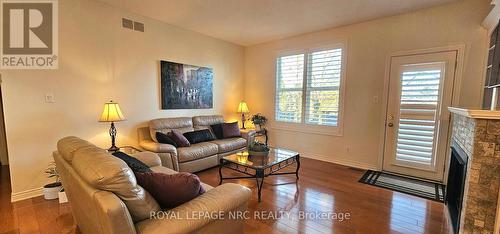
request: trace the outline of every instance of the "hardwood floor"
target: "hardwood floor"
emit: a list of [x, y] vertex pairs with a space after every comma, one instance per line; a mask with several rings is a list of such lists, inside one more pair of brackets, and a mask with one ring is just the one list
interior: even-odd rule
[[7, 233], [11, 234], [18, 233], [77, 233], [77, 229], [72, 217], [70, 205], [68, 203], [59, 205], [58, 200], [46, 200], [41, 197], [37, 197], [13, 203], [10, 202], [11, 190], [9, 172], [8, 166], [0, 166], [0, 233]]
[[[360, 170], [352, 169], [342, 166], [304, 158], [301, 160], [300, 179], [297, 185], [293, 175], [269, 177], [265, 179], [262, 194], [262, 202], [258, 204], [255, 180], [246, 179], [229, 181], [224, 182], [238, 183], [252, 189], [253, 195], [249, 205], [249, 211], [252, 216], [257, 215], [268, 219], [258, 219], [254, 218], [246, 220], [245, 233], [449, 233], [445, 206], [440, 203], [364, 184], [357, 182], [364, 172]], [[69, 203], [61, 205], [54, 201], [46, 201], [39, 197], [10, 204], [10, 185], [6, 166], [0, 169], [1, 178], [0, 191], [0, 233], [73, 233], [77, 232], [71, 216]], [[203, 182], [214, 186], [218, 185], [218, 168], [214, 168], [197, 173]], [[333, 212], [340, 214], [350, 215], [349, 219], [334, 219]], [[224, 170], [224, 175], [236, 175], [236, 171]], [[308, 218], [301, 219], [306, 213]], [[319, 217], [323, 214], [329, 217]]]
[[[445, 206], [440, 203], [356, 182], [363, 176], [364, 171], [324, 162], [302, 158], [301, 163], [299, 184], [295, 185], [295, 176], [273, 176], [265, 179], [262, 194], [262, 203], [257, 203], [257, 196], [256, 181], [251, 179], [229, 181], [247, 186], [252, 189], [253, 195], [249, 205], [250, 212], [259, 211], [282, 211], [286, 214], [279, 219], [263, 220], [247, 220], [245, 230], [250, 233], [264, 232], [269, 233], [405, 233], [449, 233]], [[298, 219], [301, 212], [309, 214], [328, 214], [333, 212], [350, 214], [350, 219], [342, 221], [320, 218]], [[211, 185], [218, 185], [217, 170], [211, 169], [198, 173], [202, 181]], [[225, 175], [237, 175], [234, 171], [224, 170]]]

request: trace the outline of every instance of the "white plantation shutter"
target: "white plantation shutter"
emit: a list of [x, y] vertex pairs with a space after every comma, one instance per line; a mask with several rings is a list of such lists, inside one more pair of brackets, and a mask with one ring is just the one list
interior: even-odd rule
[[429, 165], [432, 163], [433, 155], [433, 148], [436, 132], [438, 105], [440, 94], [440, 86], [442, 74], [441, 70], [435, 69], [417, 70], [403, 72], [401, 77], [402, 86], [400, 112], [400, 122], [398, 128], [398, 133], [396, 158], [399, 160]]
[[277, 80], [276, 89], [276, 105], [275, 115], [277, 121], [300, 123], [302, 120], [302, 106], [304, 70], [304, 54], [287, 56], [277, 58], [276, 73]]
[[339, 101], [340, 84], [341, 80], [342, 56], [342, 49], [327, 50], [310, 53], [308, 56], [307, 67], [306, 109], [306, 123], [309, 124], [336, 126], [338, 125]]
[[[343, 51], [341, 47], [336, 48], [293, 55], [278, 57], [276, 65], [276, 92], [275, 115], [276, 121], [281, 122], [298, 123], [310, 125], [319, 125], [309, 128], [313, 131], [321, 131], [325, 129], [321, 126], [335, 127], [339, 127], [339, 115], [342, 73], [342, 61]], [[325, 132], [338, 131], [338, 128], [334, 129], [330, 128]]]

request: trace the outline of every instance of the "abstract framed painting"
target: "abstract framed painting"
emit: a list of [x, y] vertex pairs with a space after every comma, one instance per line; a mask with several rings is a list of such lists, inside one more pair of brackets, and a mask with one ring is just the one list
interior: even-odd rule
[[209, 68], [166, 61], [160, 61], [161, 97], [161, 105], [162, 109], [208, 109], [213, 108], [213, 69]]

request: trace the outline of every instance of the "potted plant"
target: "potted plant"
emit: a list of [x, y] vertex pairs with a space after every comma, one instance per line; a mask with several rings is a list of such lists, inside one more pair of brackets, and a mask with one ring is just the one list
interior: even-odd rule
[[251, 120], [254, 125], [259, 127], [259, 130], [262, 130], [266, 123], [267, 123], [268, 119], [264, 116], [259, 113], [257, 113], [251, 117]]
[[248, 148], [248, 152], [250, 156], [255, 155], [266, 156], [269, 154], [270, 148], [265, 144], [258, 141], [254, 141], [253, 144], [252, 142]]
[[59, 174], [57, 170], [55, 162], [51, 162], [45, 172], [48, 176], [48, 178], [55, 178], [55, 182], [48, 184], [47, 184], [43, 187], [43, 191], [44, 197], [47, 200], [57, 199], [62, 188], [62, 183], [61, 185]]

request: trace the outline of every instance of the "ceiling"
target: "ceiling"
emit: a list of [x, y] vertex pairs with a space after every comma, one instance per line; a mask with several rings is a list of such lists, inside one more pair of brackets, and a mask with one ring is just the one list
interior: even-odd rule
[[240, 45], [247, 46], [320, 30], [402, 13], [430, 7], [456, 1], [458, 0], [99, 0], [111, 5], [173, 25], [194, 31]]

